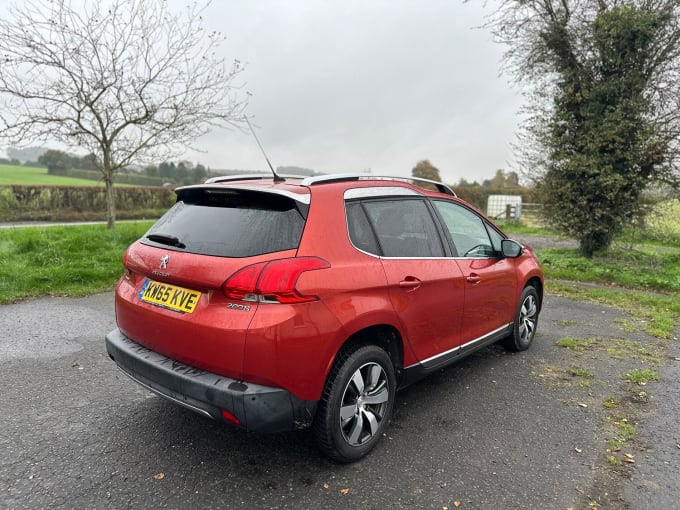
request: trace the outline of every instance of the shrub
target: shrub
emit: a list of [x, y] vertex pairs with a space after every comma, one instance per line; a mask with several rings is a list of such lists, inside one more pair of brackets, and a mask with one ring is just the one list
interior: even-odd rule
[[[32, 220], [55, 221], [106, 220], [105, 191], [103, 187], [32, 186], [23, 185], [0, 186], [0, 221], [17, 221]], [[120, 187], [114, 189], [118, 217], [122, 219], [152, 218], [159, 216], [175, 202], [175, 193], [170, 189], [155, 187]]]

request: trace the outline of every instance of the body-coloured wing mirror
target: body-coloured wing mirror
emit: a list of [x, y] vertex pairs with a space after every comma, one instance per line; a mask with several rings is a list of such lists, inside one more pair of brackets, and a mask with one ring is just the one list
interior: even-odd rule
[[504, 258], [515, 258], [521, 255], [523, 251], [522, 245], [516, 241], [509, 239], [503, 239], [501, 242], [502, 254]]

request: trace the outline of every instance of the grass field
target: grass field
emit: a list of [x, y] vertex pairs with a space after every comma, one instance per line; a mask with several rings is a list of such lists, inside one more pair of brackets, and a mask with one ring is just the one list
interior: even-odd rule
[[639, 236], [650, 241], [665, 244], [672, 243], [680, 247], [680, 199], [674, 199], [665, 201], [658, 204], [646, 219], [646, 227], [643, 231], [638, 232]]
[[10, 185], [14, 184], [21, 185], [52, 185], [75, 186], [103, 186], [103, 182], [91, 180], [82, 179], [60, 176], [48, 175], [46, 168], [27, 167], [7, 165], [0, 165], [0, 185]]
[[108, 230], [105, 225], [12, 228], [0, 230], [0, 304], [27, 298], [48, 295], [65, 296], [80, 296], [100, 291], [111, 290], [123, 271], [121, 258], [126, 248], [151, 226], [152, 222], [119, 223], [115, 230]]

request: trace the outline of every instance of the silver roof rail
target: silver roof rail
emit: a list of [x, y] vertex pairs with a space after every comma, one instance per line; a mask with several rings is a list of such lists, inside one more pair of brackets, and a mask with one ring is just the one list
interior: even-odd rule
[[303, 179], [300, 184], [306, 186], [334, 182], [350, 181], [369, 180], [382, 180], [404, 182], [417, 185], [426, 184], [433, 185], [439, 192], [453, 196], [457, 196], [455, 192], [448, 186], [440, 182], [416, 177], [390, 176], [379, 176], [367, 174], [332, 174], [309, 177]]

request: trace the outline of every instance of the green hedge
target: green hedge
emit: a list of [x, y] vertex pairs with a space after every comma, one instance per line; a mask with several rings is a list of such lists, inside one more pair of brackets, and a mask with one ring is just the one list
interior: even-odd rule
[[[105, 187], [36, 186], [32, 185], [11, 185], [9, 186], [0, 186], [0, 221], [29, 221], [33, 220], [52, 221], [100, 220], [106, 219]], [[116, 204], [116, 216], [120, 219], [136, 219], [160, 217], [175, 201], [175, 193], [171, 189], [156, 187], [115, 187], [114, 191]]]
[[[0, 187], [0, 221], [24, 221], [28, 220], [55, 221], [106, 220], [105, 187], [74, 187], [66, 186], [10, 185]], [[118, 219], [136, 219], [160, 217], [175, 201], [175, 193], [172, 189], [157, 187], [115, 187], [116, 203], [116, 215]], [[501, 190], [479, 187], [469, 187], [453, 186], [454, 190], [460, 197], [474, 205], [482, 211], [486, 211], [488, 196], [492, 194], [520, 194], [525, 202], [536, 202], [535, 190], [530, 188], [505, 189]]]

